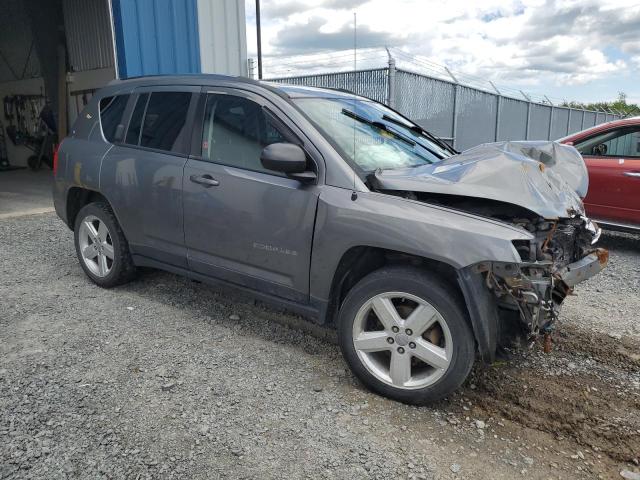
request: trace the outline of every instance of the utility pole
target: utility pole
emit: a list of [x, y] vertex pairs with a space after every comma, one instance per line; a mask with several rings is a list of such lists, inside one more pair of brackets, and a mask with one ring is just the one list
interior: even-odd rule
[[257, 50], [258, 72], [258, 79], [261, 80], [262, 78], [262, 58], [261, 35], [260, 10], [260, 0], [256, 0], [256, 18], [257, 40]]

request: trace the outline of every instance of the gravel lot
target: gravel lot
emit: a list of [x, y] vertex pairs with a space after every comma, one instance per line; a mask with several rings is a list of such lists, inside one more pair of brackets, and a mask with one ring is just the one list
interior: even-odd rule
[[448, 401], [430, 408], [408, 407], [366, 392], [348, 371], [335, 344], [333, 332], [314, 327], [295, 316], [262, 305], [233, 291], [218, 290], [166, 273], [145, 270], [136, 282], [113, 290], [103, 290], [88, 282], [75, 257], [71, 232], [51, 213], [0, 220], [0, 478], [501, 478], [620, 478], [620, 470], [639, 471], [640, 433], [640, 236], [608, 235], [601, 242], [612, 250], [610, 269], [584, 285], [568, 300], [553, 352], [545, 356], [537, 346], [514, 353], [514, 361], [475, 371], [465, 388]]

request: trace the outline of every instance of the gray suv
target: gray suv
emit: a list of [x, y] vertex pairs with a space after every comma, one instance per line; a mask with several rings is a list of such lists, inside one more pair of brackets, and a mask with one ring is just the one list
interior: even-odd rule
[[99, 286], [112, 287], [133, 280], [137, 267], [155, 267], [205, 282], [230, 284], [323, 324], [336, 326], [343, 355], [356, 376], [373, 391], [406, 403], [423, 404], [444, 397], [463, 384], [477, 358], [487, 364], [519, 333], [529, 338], [550, 332], [564, 299], [579, 282], [599, 272], [607, 263], [607, 252], [594, 246], [600, 231], [584, 214], [582, 202], [589, 182], [583, 160], [574, 148], [549, 142], [509, 142], [481, 145], [460, 154], [413, 122], [376, 101], [335, 90], [271, 84], [219, 75], [147, 77], [114, 82], [93, 96], [57, 152], [53, 200], [59, 217], [73, 230], [77, 255], [86, 275]]

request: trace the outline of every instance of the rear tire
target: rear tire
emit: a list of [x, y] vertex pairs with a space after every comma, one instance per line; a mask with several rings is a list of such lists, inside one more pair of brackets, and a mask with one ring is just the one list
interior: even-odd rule
[[445, 281], [430, 272], [411, 267], [385, 267], [366, 276], [351, 289], [341, 307], [338, 320], [338, 334], [341, 350], [352, 371], [368, 388], [382, 395], [404, 403], [422, 405], [441, 399], [460, 387], [467, 377], [475, 361], [475, 342], [461, 295]]
[[109, 288], [126, 283], [135, 278], [136, 269], [133, 263], [126, 238], [113, 212], [108, 204], [101, 202], [95, 202], [84, 206], [77, 214], [74, 226], [74, 241], [77, 254], [80, 264], [87, 275], [93, 282], [102, 287]]

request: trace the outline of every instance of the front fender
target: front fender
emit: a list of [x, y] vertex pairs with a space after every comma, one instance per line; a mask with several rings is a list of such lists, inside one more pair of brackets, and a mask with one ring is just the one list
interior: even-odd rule
[[445, 263], [457, 270], [484, 261], [495, 261], [509, 263], [520, 263], [520, 258], [512, 243], [513, 240], [529, 240], [533, 238], [528, 232], [500, 222], [443, 207], [374, 192], [359, 192], [354, 201], [350, 190], [325, 186], [320, 196], [312, 252], [310, 279], [310, 294], [315, 299], [328, 300], [334, 274], [343, 254], [353, 247], [366, 246], [392, 250]]

